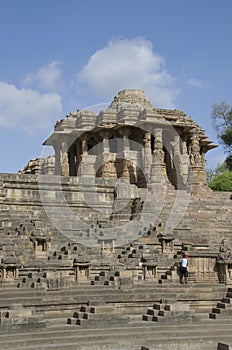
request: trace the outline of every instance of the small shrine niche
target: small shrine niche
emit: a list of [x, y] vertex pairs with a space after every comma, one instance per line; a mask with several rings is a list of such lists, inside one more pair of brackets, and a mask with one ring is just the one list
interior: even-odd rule
[[220, 252], [217, 257], [216, 261], [217, 261], [219, 280], [219, 282], [223, 283], [230, 284], [232, 283], [232, 249], [228, 240], [225, 239], [221, 241], [220, 248]]
[[76, 281], [80, 281], [87, 280], [89, 278], [90, 272], [90, 265], [88, 261], [80, 261], [76, 260], [74, 261], [75, 277]]
[[38, 239], [37, 242], [36, 246], [36, 250], [40, 252], [44, 252], [48, 250], [48, 245], [46, 240], [42, 239]]
[[11, 281], [18, 280], [19, 275], [19, 271], [20, 265], [16, 261], [14, 258], [5, 258], [7, 259], [2, 259], [1, 264], [1, 281]]
[[157, 277], [157, 257], [152, 254], [150, 255], [149, 249], [148, 251], [142, 254], [142, 256], [139, 266], [141, 266], [143, 270], [143, 279], [153, 279]]
[[162, 248], [162, 253], [166, 254], [173, 253], [174, 245], [174, 237], [172, 233], [162, 233], [158, 235], [158, 238], [161, 244]]
[[107, 253], [111, 253], [114, 252], [115, 246], [115, 240], [111, 238], [107, 238], [101, 237], [103, 238], [98, 238], [98, 243], [100, 244], [101, 248], [101, 253], [103, 254]]
[[144, 279], [152, 279], [156, 277], [157, 273], [157, 267], [154, 265], [146, 264], [148, 265], [144, 265]]
[[78, 268], [78, 274], [79, 278], [84, 279], [88, 278], [89, 276], [89, 266], [87, 265], [79, 265]]
[[31, 241], [33, 242], [33, 248], [36, 253], [43, 253], [49, 251], [50, 245], [50, 238], [40, 237], [31, 237]]

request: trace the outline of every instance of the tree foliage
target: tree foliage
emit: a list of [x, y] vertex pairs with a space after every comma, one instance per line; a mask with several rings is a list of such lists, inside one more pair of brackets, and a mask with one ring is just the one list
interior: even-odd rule
[[210, 183], [215, 177], [224, 173], [230, 170], [230, 169], [225, 161], [221, 164], [218, 164], [216, 167], [216, 168], [209, 167], [211, 168], [206, 168], [206, 177], [207, 183]]
[[211, 189], [215, 191], [227, 191], [231, 192], [232, 190], [232, 171], [228, 171], [214, 177], [210, 183], [208, 184]]
[[230, 170], [232, 170], [232, 106], [229, 105], [224, 102], [222, 102], [218, 104], [214, 104], [212, 107], [212, 116], [213, 126], [216, 132], [216, 133], [218, 140], [223, 146], [227, 155], [226, 162], [227, 165]]

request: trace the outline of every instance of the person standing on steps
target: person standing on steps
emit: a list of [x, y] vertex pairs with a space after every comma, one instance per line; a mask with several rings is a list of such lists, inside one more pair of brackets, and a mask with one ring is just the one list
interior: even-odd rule
[[181, 260], [180, 265], [180, 283], [184, 284], [183, 283], [187, 284], [188, 280], [188, 255], [186, 254], [184, 254]]

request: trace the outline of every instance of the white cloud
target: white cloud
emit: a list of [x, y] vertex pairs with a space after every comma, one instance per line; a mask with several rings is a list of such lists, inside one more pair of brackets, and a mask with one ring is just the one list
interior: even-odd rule
[[40, 68], [37, 72], [30, 74], [26, 75], [26, 76], [22, 81], [23, 86], [27, 87], [29, 86], [33, 86], [46, 91], [57, 91], [60, 87], [62, 83], [61, 82], [61, 74], [60, 63], [56, 61], [54, 61]]
[[131, 40], [123, 38], [112, 40], [103, 48], [95, 52], [90, 58], [87, 64], [78, 75], [78, 92], [82, 94], [86, 93], [94, 95], [99, 98], [109, 99], [116, 94], [119, 90], [132, 88], [143, 89], [145, 93], [152, 101], [154, 106], [170, 108], [174, 108], [174, 102], [179, 90], [173, 86], [174, 78], [165, 70], [165, 59], [161, 56], [153, 51], [151, 42], [140, 37]]
[[58, 115], [62, 112], [62, 104], [60, 95], [53, 93], [45, 93], [43, 94], [33, 90], [24, 88], [22, 89], [16, 87], [15, 85], [0, 81], [0, 126], [9, 128], [25, 130], [27, 133], [32, 134], [39, 130], [43, 130], [51, 127], [52, 120], [56, 120]]
[[191, 79], [187, 79], [189, 80], [187, 81], [188, 85], [199, 88], [204, 89], [205, 87], [205, 85], [199, 80], [193, 78], [189, 78]]

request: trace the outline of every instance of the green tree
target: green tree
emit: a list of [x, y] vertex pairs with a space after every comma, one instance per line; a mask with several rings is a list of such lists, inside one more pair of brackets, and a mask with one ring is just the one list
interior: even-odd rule
[[231, 192], [232, 190], [232, 171], [228, 171], [214, 177], [210, 183], [208, 184], [211, 189], [215, 191], [227, 191]]
[[214, 129], [215, 129], [218, 140], [223, 146], [227, 155], [226, 162], [228, 169], [232, 170], [232, 106], [229, 105], [224, 102], [222, 102], [218, 104], [214, 104], [212, 107], [212, 120]]
[[221, 164], [216, 164], [218, 165], [214, 168], [210, 167], [211, 168], [206, 168], [206, 177], [207, 183], [210, 183], [215, 177], [224, 173], [230, 170], [230, 169], [225, 161]]

